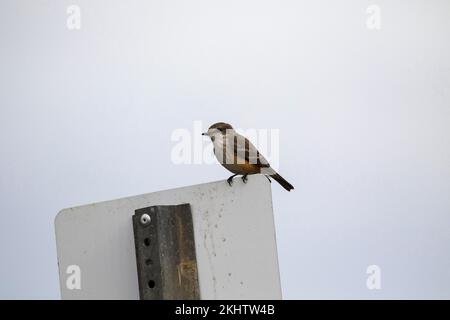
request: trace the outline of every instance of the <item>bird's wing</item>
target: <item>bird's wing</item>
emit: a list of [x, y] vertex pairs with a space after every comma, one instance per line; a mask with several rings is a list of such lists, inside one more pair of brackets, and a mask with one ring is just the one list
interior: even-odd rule
[[236, 132], [233, 136], [233, 155], [239, 159], [242, 159], [249, 163], [256, 164], [262, 167], [270, 167], [269, 162], [264, 157], [248, 139], [241, 135]]

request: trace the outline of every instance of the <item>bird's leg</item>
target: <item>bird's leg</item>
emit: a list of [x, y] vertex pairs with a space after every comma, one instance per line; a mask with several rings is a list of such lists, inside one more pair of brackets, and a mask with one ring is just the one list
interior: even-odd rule
[[247, 183], [247, 179], [248, 181], [247, 176], [249, 174], [244, 174], [242, 177], [242, 181], [245, 183]]
[[227, 179], [227, 181], [230, 187], [231, 185], [232, 187], [233, 178], [237, 175], [239, 174], [235, 174], [231, 176]]
[[265, 175], [265, 177], [269, 180], [270, 184], [272, 182], [270, 178], [268, 177], [270, 176]]

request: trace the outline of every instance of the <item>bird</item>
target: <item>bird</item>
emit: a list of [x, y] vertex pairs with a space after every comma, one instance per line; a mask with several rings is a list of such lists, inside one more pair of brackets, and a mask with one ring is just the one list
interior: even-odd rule
[[227, 179], [228, 184], [232, 187], [233, 178], [238, 175], [242, 175], [242, 181], [246, 184], [248, 175], [257, 174], [264, 174], [271, 183], [270, 177], [277, 181], [287, 192], [295, 188], [272, 168], [269, 163], [264, 157], [248, 139], [236, 132], [230, 124], [222, 122], [217, 122], [210, 126], [208, 130], [201, 135], [208, 136], [212, 141], [214, 148], [214, 153], [220, 164], [234, 174]]

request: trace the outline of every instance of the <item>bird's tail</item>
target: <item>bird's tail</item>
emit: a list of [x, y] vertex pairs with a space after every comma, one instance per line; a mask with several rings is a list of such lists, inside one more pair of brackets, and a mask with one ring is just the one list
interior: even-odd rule
[[294, 187], [280, 175], [277, 173], [274, 174], [270, 176], [277, 181], [280, 185], [288, 191], [289, 191], [295, 188]]

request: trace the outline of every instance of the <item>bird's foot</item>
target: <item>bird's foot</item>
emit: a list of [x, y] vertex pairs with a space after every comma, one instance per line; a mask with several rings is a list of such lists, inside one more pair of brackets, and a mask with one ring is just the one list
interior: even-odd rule
[[265, 177], [269, 180], [270, 184], [272, 182], [270, 178], [268, 177], [270, 176], [265, 175]]
[[248, 180], [247, 175], [248, 174], [246, 174], [242, 176], [242, 181], [245, 183], [247, 183]]
[[231, 188], [233, 182], [233, 178], [237, 175], [234, 175], [230, 176], [227, 180], [227, 182]]

